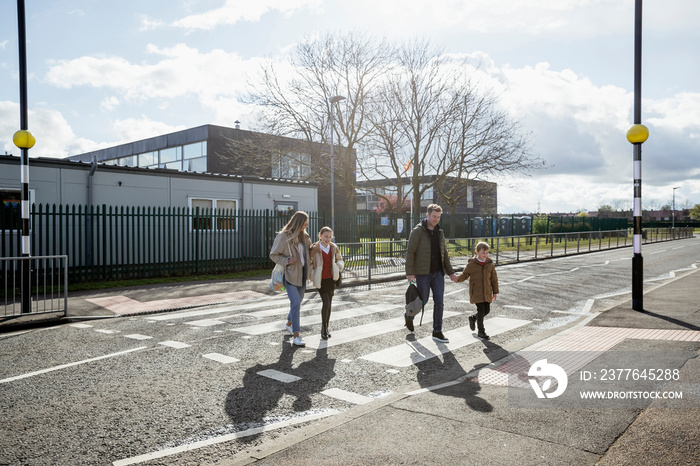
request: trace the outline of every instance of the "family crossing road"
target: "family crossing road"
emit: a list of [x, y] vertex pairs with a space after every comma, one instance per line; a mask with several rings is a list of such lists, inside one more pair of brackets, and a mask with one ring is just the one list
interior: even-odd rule
[[[466, 285], [445, 280], [443, 330], [448, 344], [433, 340], [432, 313], [427, 311], [422, 326], [416, 324], [414, 332], [407, 331], [403, 314], [405, 280], [368, 287], [342, 287], [334, 293], [331, 339], [322, 339], [322, 301], [317, 292], [308, 291], [300, 307], [300, 328], [307, 347], [295, 348], [284, 326], [290, 301], [280, 294], [159, 314], [127, 315], [112, 319], [88, 319], [63, 326], [0, 334], [3, 349], [0, 382], [6, 430], [2, 448], [10, 463], [52, 463], [134, 464], [159, 457], [163, 465], [184, 462], [212, 463], [217, 458], [250, 458], [281, 444], [292, 446], [300, 427], [322, 429], [350, 420], [358, 412], [379, 414], [389, 423], [395, 410], [382, 411], [395, 403], [420, 417], [435, 413], [452, 418], [433, 402], [461, 401], [448, 409], [468, 423], [502, 407], [503, 360], [548, 338], [554, 346], [561, 332], [628, 296], [629, 250], [620, 250], [498, 268], [500, 292], [484, 322], [492, 340], [481, 340], [469, 327], [468, 317], [474, 312]], [[700, 244], [692, 239], [649, 246], [646, 264], [649, 289], [695, 270]], [[122, 295], [140, 303], [165, 299], [176, 287], [160, 287]], [[697, 330], [685, 328], [644, 341], [690, 345]], [[615, 344], [647, 337], [637, 331], [620, 338], [614, 329], [630, 326], [627, 322], [595, 333]], [[108, 301], [108, 292], [82, 297], [85, 306]], [[589, 438], [597, 447], [576, 452], [578, 460], [602, 449], [601, 438]], [[226, 284], [240, 292], [259, 293], [249, 282]], [[576, 346], [584, 336], [574, 327], [565, 340]], [[404, 404], [398, 400], [425, 396], [432, 401]], [[206, 287], [198, 285], [202, 300], [206, 301]], [[219, 284], [213, 284], [210, 295], [220, 294]], [[270, 456], [270, 462], [286, 463], [284, 458]], [[613, 423], [601, 430], [612, 437]], [[369, 414], [364, 423], [371, 426], [375, 418]], [[96, 316], [109, 313], [108, 307], [96, 312]], [[607, 418], [596, 419], [605, 427]]]

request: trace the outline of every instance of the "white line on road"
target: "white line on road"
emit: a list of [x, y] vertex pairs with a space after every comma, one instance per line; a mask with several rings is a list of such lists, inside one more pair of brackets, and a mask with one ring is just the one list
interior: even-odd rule
[[[368, 306], [346, 310], [333, 312], [332, 316], [334, 321], [351, 318], [363, 315], [367, 315], [393, 309], [402, 306], [398, 305], [382, 304], [377, 304]], [[235, 328], [230, 330], [251, 335], [260, 335], [284, 330], [284, 325], [280, 322], [270, 322], [272, 323], [258, 324]], [[304, 326], [312, 325], [321, 323], [321, 314], [311, 316], [305, 316], [303, 322]]]
[[262, 433], [290, 426], [339, 414], [342, 411], [330, 409], [319, 413], [315, 410], [312, 414], [303, 416], [242, 431], [183, 445], [177, 447], [169, 448], [142, 455], [113, 462], [113, 466], [125, 466], [183, 453], [189, 451], [254, 435], [258, 435]]
[[508, 308], [524, 310], [530, 310], [534, 309], [532, 307], [513, 305], [504, 305], [501, 307]]
[[[451, 343], [436, 343], [430, 336], [414, 341], [407, 341], [403, 344], [375, 352], [361, 357], [363, 359], [397, 367], [406, 367], [429, 359], [441, 354], [452, 351], [472, 343], [479, 341], [467, 327], [456, 329], [444, 333]], [[526, 320], [495, 317], [484, 322], [492, 336], [529, 324], [531, 322]]]
[[181, 349], [186, 348], [192, 346], [190, 345], [185, 343], [174, 341], [164, 341], [159, 343], [161, 345], [177, 349]]
[[215, 361], [219, 362], [223, 364], [228, 364], [236, 362], [240, 361], [239, 360], [239, 359], [221, 354], [219, 353], [207, 353], [209, 354], [204, 354], [203, 357]]
[[369, 397], [352, 392], [344, 390], [337, 388], [332, 388], [321, 392], [321, 394], [337, 399], [348, 402], [354, 404], [360, 405], [368, 403], [374, 400]]
[[268, 369], [263, 371], [257, 372], [257, 374], [265, 377], [285, 383], [289, 383], [301, 380], [301, 377], [296, 376], [279, 371], [272, 369]]
[[124, 336], [127, 338], [138, 340], [144, 340], [153, 338], [153, 337], [145, 335], [139, 334], [132, 334]]
[[146, 320], [160, 321], [186, 318], [221, 313], [253, 309], [272, 306], [281, 306], [289, 302], [288, 298], [283, 300], [263, 301], [255, 303], [250, 303], [243, 305], [228, 307], [229, 306], [213, 309], [208, 309], [198, 310], [176, 313], [169, 313], [164, 315], [150, 316], [145, 316]]
[[[318, 349], [330, 347], [380, 335], [400, 330], [405, 328], [405, 320], [402, 314], [395, 318], [347, 328], [332, 332], [332, 337], [328, 340], [322, 340], [320, 334], [306, 337], [306, 343], [307, 347]], [[433, 317], [431, 311], [424, 316], [423, 323], [432, 323]], [[458, 313], [450, 311], [443, 311], [443, 319], [458, 315]]]
[[57, 366], [12, 377], [0, 380], [0, 383], [6, 383], [46, 373], [71, 367], [108, 358], [122, 355], [141, 350], [148, 347], [137, 347], [137, 348], [110, 354], [89, 359]]

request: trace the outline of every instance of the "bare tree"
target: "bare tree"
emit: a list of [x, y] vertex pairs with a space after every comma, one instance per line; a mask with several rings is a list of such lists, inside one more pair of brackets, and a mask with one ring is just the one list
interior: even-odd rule
[[[348, 201], [347, 210], [355, 211], [355, 184], [356, 162], [354, 155], [359, 144], [371, 129], [367, 116], [366, 104], [371, 99], [374, 83], [385, 74], [390, 64], [391, 48], [384, 40], [375, 40], [361, 33], [343, 35], [329, 34], [322, 37], [308, 39], [298, 44], [290, 54], [286, 64], [280, 65], [270, 60], [263, 66], [258, 80], [251, 85], [251, 90], [246, 101], [259, 107], [261, 111], [258, 120], [259, 131], [271, 134], [325, 144], [322, 154], [316, 154], [313, 173], [308, 179], [324, 183], [329, 182], [330, 174], [329, 155], [326, 151], [330, 142], [330, 116], [333, 111], [335, 133], [334, 138], [334, 178]], [[334, 105], [330, 103], [330, 98], [337, 95], [347, 98]], [[315, 150], [309, 145], [308, 150]]]
[[[428, 189], [437, 189], [441, 199], [454, 214], [460, 200], [467, 196], [467, 187], [471, 181], [484, 179], [488, 175], [522, 172], [539, 166], [539, 160], [531, 154], [529, 136], [522, 133], [519, 123], [498, 107], [498, 99], [488, 92], [480, 92], [465, 71], [468, 65], [463, 61], [443, 54], [426, 42], [417, 42], [398, 49], [397, 64], [377, 93], [370, 114], [374, 129], [365, 156], [358, 168], [366, 178], [374, 180], [373, 188], [378, 196], [394, 194], [419, 200]], [[420, 202], [413, 202], [413, 214], [417, 219], [420, 214]], [[391, 185], [392, 189], [387, 192], [385, 185]]]

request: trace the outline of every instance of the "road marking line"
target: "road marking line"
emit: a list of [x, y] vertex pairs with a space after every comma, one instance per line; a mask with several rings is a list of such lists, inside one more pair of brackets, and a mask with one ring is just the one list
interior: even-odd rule
[[296, 376], [272, 369], [268, 369], [263, 371], [257, 372], [257, 374], [265, 377], [285, 383], [289, 383], [301, 380], [301, 377]]
[[[376, 304], [363, 307], [351, 309], [343, 311], [337, 311], [333, 313], [333, 320], [336, 321], [344, 319], [352, 318], [363, 315], [367, 315], [402, 307], [401, 305], [380, 304]], [[259, 335], [276, 332], [284, 330], [283, 324], [279, 322], [273, 322], [269, 323], [259, 324], [230, 329], [234, 331], [251, 335]], [[303, 325], [306, 326], [322, 323], [322, 316], [319, 314], [304, 317]]]
[[180, 342], [174, 341], [165, 341], [158, 343], [161, 345], [174, 348], [177, 349], [181, 349], [186, 348], [191, 346], [191, 345]]
[[100, 333], [107, 334], [113, 334], [120, 333], [120, 331], [116, 330], [115, 330], [96, 329], [95, 330], [95, 331]]
[[152, 339], [153, 337], [140, 334], [131, 334], [129, 335], [125, 335], [126, 339], [127, 338], [138, 340], [141, 340]]
[[[436, 343], [430, 336], [414, 341], [407, 341], [403, 344], [375, 352], [361, 357], [363, 359], [397, 367], [407, 367], [427, 360], [441, 354], [458, 349], [469, 344], [481, 341], [475, 337], [468, 327], [463, 327], [443, 333], [451, 343]], [[491, 335], [497, 335], [531, 323], [530, 321], [525, 320], [496, 317], [485, 322]]]
[[72, 324], [69, 324], [70, 327], [79, 328], [89, 328], [93, 327], [93, 325], [81, 323], [76, 323]]
[[344, 390], [337, 388], [332, 388], [321, 392], [321, 394], [337, 399], [348, 402], [354, 404], [360, 405], [368, 403], [374, 400], [369, 397], [352, 392]]
[[[332, 337], [328, 340], [322, 340], [320, 334], [306, 337], [306, 341], [307, 347], [319, 349], [335, 346], [400, 330], [405, 328], [405, 321], [402, 315], [394, 318], [352, 327], [336, 331], [332, 331]], [[443, 319], [458, 315], [460, 313], [449, 311], [443, 311]], [[423, 322], [427, 324], [432, 322], [433, 319], [432, 312], [425, 315]], [[332, 315], [335, 321], [335, 314]]]
[[501, 307], [508, 308], [524, 310], [530, 310], [534, 309], [532, 307], [513, 305], [504, 305]]
[[330, 409], [323, 412], [315, 412], [312, 414], [295, 418], [250, 429], [200, 441], [141, 455], [134, 457], [116, 461], [112, 463], [115, 466], [127, 466], [182, 453], [246, 437], [290, 426], [339, 414], [342, 412], [334, 409]]
[[217, 325], [225, 324], [226, 322], [221, 320], [211, 319], [204, 319], [202, 320], [186, 322], [187, 325], [191, 325], [201, 327], [207, 327]]
[[151, 316], [143, 316], [148, 320], [159, 321], [177, 319], [229, 312], [233, 312], [241, 310], [253, 309], [271, 306], [280, 306], [289, 302], [288, 298], [283, 300], [265, 301], [230, 307], [225, 307], [214, 309], [207, 309], [190, 311], [175, 313], [169, 313], [165, 315]]
[[6, 383], [46, 373], [71, 367], [83, 364], [113, 357], [141, 350], [148, 347], [138, 347], [133, 349], [132, 349], [97, 357], [81, 361], [70, 363], [36, 371], [13, 377], [0, 380], [0, 383]]
[[240, 361], [239, 359], [221, 354], [217, 353], [207, 353], [209, 354], [204, 354], [203, 357], [211, 360], [219, 362], [223, 364], [228, 364]]

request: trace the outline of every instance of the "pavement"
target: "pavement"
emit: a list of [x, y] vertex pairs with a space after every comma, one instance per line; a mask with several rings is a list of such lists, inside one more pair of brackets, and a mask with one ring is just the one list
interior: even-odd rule
[[[645, 292], [643, 313], [631, 309], [631, 300], [620, 302], [547, 337], [532, 336], [506, 349], [486, 341], [482, 358], [459, 362], [448, 352], [421, 364], [441, 365], [440, 379], [412, 386], [341, 413], [297, 427], [258, 448], [252, 448], [229, 458], [222, 464], [405, 464], [600, 464], [604, 465], [641, 464], [700, 464], [700, 357], [700, 269], [692, 270]], [[588, 355], [570, 372], [568, 394], [576, 395], [583, 369], [594, 367], [591, 356], [612, 366], [629, 364], [630, 358], [657, 369], [676, 371], [677, 379], [664, 382], [662, 390], [681, 392], [683, 399], [587, 403], [536, 398], [527, 383], [520, 387], [513, 383], [514, 368], [530, 353], [556, 355]], [[268, 279], [175, 283], [170, 284], [69, 294], [69, 316], [31, 316], [0, 322], [0, 332], [22, 327], [154, 312], [228, 302], [244, 296], [269, 295]], [[530, 401], [519, 397], [528, 392]]]

